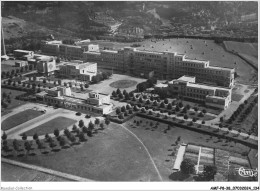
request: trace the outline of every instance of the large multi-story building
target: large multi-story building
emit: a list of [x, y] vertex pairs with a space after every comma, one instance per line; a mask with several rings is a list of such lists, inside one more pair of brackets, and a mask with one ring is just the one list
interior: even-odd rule
[[159, 84], [155, 86], [155, 90], [159, 89], [161, 90], [165, 90], [172, 95], [177, 95], [183, 97], [184, 99], [188, 99], [197, 101], [206, 103], [205, 104], [205, 105], [213, 107], [222, 109], [226, 109], [229, 105], [231, 102], [231, 94], [232, 89], [207, 85], [205, 84], [196, 83], [195, 80], [196, 78], [192, 76], [183, 76], [179, 78], [171, 81], [170, 81], [166, 84]]
[[92, 62], [88, 62], [84, 63], [83, 61], [77, 60], [73, 60], [75, 61], [66, 62], [59, 66], [59, 75], [63, 77], [77, 78], [78, 79], [82, 81], [91, 81], [93, 76], [96, 76], [97, 74], [97, 63]]
[[56, 65], [56, 59], [55, 61], [54, 57], [50, 56], [40, 55], [35, 55], [34, 58], [37, 68], [37, 72], [44, 75], [49, 75], [54, 74], [55, 70], [57, 70]]
[[59, 47], [62, 43], [62, 41], [58, 41], [57, 40], [53, 41], [47, 41], [41, 45], [41, 49], [43, 53], [50, 55], [58, 55], [59, 53]]
[[98, 66], [99, 67], [112, 69], [113, 68], [120, 71], [124, 71], [136, 76], [148, 77], [152, 74], [159, 79], [169, 79], [178, 78], [184, 75], [190, 75], [196, 77], [197, 82], [204, 83], [209, 83], [213, 85], [220, 86], [229, 87], [233, 86], [234, 82], [234, 78], [235, 68], [229, 68], [210, 66], [208, 61], [192, 59], [187, 58], [184, 54], [178, 54], [174, 52], [167, 52], [169, 51], [159, 52], [139, 50], [135, 48], [125, 47], [125, 48], [117, 51], [111, 50], [91, 51], [87, 51], [83, 53], [83, 60], [97, 62]]
[[82, 50], [81, 46], [77, 46], [71, 45], [61, 44], [59, 47], [59, 55], [70, 59], [82, 59], [83, 53], [83, 48]]
[[113, 106], [110, 102], [110, 95], [106, 94], [102, 94], [95, 92], [90, 92], [86, 99], [79, 98], [71, 96], [71, 89], [68, 87], [62, 87], [58, 86], [60, 87], [55, 87], [48, 90], [46, 92], [44, 91], [36, 94], [36, 97], [37, 101], [60, 107], [85, 113], [94, 113], [102, 115], [105, 114], [112, 112], [112, 108]]

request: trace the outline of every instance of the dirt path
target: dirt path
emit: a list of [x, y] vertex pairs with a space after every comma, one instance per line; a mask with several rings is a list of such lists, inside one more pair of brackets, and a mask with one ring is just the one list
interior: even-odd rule
[[148, 150], [142, 141], [138, 138], [136, 134], [135, 134], [123, 125], [120, 126], [122, 127], [127, 131], [139, 141], [142, 145], [146, 151], [155, 169], [157, 173], [160, 180], [160, 181], [164, 181], [163, 180], [159, 171], [155, 163]]

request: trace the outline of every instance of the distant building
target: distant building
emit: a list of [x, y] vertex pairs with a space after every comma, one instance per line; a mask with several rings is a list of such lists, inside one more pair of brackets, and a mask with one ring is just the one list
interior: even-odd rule
[[47, 53], [46, 54], [55, 56], [59, 54], [59, 47], [62, 43], [62, 41], [59, 41], [56, 40], [52, 41], [46, 41], [46, 42], [42, 44], [41, 49], [43, 53]]
[[14, 50], [14, 57], [16, 58], [20, 58], [24, 56], [28, 56], [32, 57], [34, 54], [34, 52], [33, 51], [21, 50]]
[[27, 61], [16, 61], [15, 63], [15, 67], [23, 67], [29, 64], [28, 63]]
[[70, 59], [82, 59], [83, 53], [84, 50], [79, 46], [69, 45], [61, 44], [59, 47], [59, 55]]
[[168, 84], [162, 84], [164, 85], [159, 84], [155, 86], [155, 90], [159, 89], [164, 90], [173, 95], [177, 95], [182, 97], [185, 99], [197, 101], [206, 103], [205, 104], [205, 105], [216, 108], [225, 109], [230, 105], [231, 101], [231, 97], [232, 89], [219, 87], [211, 86], [209, 85], [196, 83], [195, 80], [196, 78], [192, 76], [183, 76], [178, 79], [168, 82]]
[[97, 63], [92, 62], [88, 62], [84, 63], [83, 61], [75, 60], [74, 61], [66, 62], [59, 66], [60, 70], [59, 71], [59, 75], [63, 77], [76, 78], [82, 81], [91, 81], [93, 77], [97, 75]]
[[43, 75], [49, 75], [54, 74], [54, 72], [56, 69], [56, 62], [54, 58], [54, 57], [42, 55], [37, 55], [33, 58], [36, 60], [37, 68], [37, 72]]
[[55, 87], [48, 90], [46, 92], [44, 91], [36, 94], [36, 97], [37, 101], [49, 104], [55, 106], [64, 108], [77, 111], [84, 113], [94, 113], [102, 115], [105, 114], [112, 112], [112, 108], [113, 106], [110, 102], [110, 95], [108, 94], [102, 94], [95, 92], [90, 92], [88, 97], [85, 99], [78, 98], [76, 97], [72, 97], [71, 89], [68, 87], [62, 87], [58, 86], [60, 87]]

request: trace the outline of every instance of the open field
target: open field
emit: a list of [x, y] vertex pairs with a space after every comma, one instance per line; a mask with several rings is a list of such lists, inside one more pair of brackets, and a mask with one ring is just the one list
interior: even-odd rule
[[104, 181], [158, 181], [158, 176], [147, 154], [141, 144], [129, 133], [117, 124], [111, 123], [108, 128], [105, 125], [105, 130], [102, 131], [90, 138], [88, 138], [88, 141], [77, 146], [55, 153], [51, 153], [44, 155], [34, 156], [30, 156], [14, 159], [22, 162], [32, 164], [75, 175], [95, 180]]
[[[138, 117], [134, 117], [134, 118], [125, 123], [124, 125], [133, 132], [141, 139], [148, 149], [156, 164], [163, 178], [170, 180], [171, 169], [173, 168], [174, 160], [175, 160], [173, 156], [171, 156], [174, 150], [173, 148], [178, 137], [181, 136], [181, 142], [194, 144], [199, 145], [206, 147], [218, 148], [223, 150], [227, 150], [231, 152], [236, 152], [240, 153], [249, 151], [249, 147], [245, 146], [241, 144], [232, 142], [228, 142], [224, 139], [219, 139], [216, 137], [191, 131], [177, 127], [171, 127], [170, 130], [166, 130], [168, 127], [168, 125], [163, 123], [159, 123], [158, 128], [156, 128], [156, 121], [146, 119]], [[138, 127], [134, 122], [134, 120], [138, 121], [142, 121]], [[149, 125], [152, 121], [152, 126]]]
[[244, 54], [250, 55], [256, 58], [258, 57], [258, 52], [257, 43], [247, 43], [239, 42], [229, 41], [225, 41], [224, 43], [226, 47], [229, 51], [232, 51]]
[[5, 114], [10, 112], [11, 110], [12, 109], [21, 105], [25, 104], [26, 102], [20, 100], [16, 100], [15, 97], [19, 95], [26, 93], [22, 91], [8, 89], [4, 88], [1, 88], [1, 92], [3, 93], [4, 92], [10, 95], [11, 101], [11, 103], [9, 103], [7, 108], [5, 109], [2, 108], [1, 113], [1, 115], [5, 115]]
[[47, 122], [32, 129], [24, 133], [29, 136], [33, 136], [35, 132], [36, 133], [39, 135], [45, 135], [47, 133], [53, 133], [56, 128], [60, 130], [64, 129], [68, 127], [77, 122], [76, 120], [71, 119], [64, 117], [57, 117]]
[[45, 181], [49, 182], [50, 181], [72, 181], [68, 179], [66, 179], [48, 174], [34, 170], [29, 169], [13, 165], [7, 163], [1, 162], [1, 172], [2, 170], [1, 176], [1, 180], [10, 182], [23, 181], [29, 182], [30, 181], [41, 181], [41, 182]]
[[28, 109], [21, 112], [11, 116], [3, 121], [1, 125], [1, 129], [5, 131], [10, 129], [25, 122], [35, 118], [43, 114], [42, 112], [33, 110], [32, 109]]

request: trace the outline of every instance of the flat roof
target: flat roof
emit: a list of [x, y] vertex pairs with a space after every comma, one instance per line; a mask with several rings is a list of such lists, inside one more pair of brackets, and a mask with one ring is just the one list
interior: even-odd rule
[[206, 68], [212, 69], [216, 69], [228, 71], [234, 70], [234, 68], [223, 67], [213, 66], [209, 66]]
[[114, 53], [118, 53], [118, 51], [116, 50], [102, 50], [99, 52], [103, 52]]
[[191, 87], [205, 89], [217, 90], [218, 89], [219, 90], [230, 91], [230, 89], [226, 88], [219, 87], [211, 86], [204, 84], [193, 83], [189, 83], [188, 82], [187, 87]]
[[156, 84], [155, 87], [168, 87], [168, 84], [158, 83], [160, 84]]
[[190, 81], [196, 79], [195, 76], [189, 76], [185, 75], [177, 79], [179, 80], [186, 81]]
[[95, 51], [86, 51], [82, 53], [93, 54], [101, 54], [101, 52]]
[[23, 52], [27, 52], [25, 53], [32, 52], [34, 51], [23, 50], [18, 49], [13, 51]]

